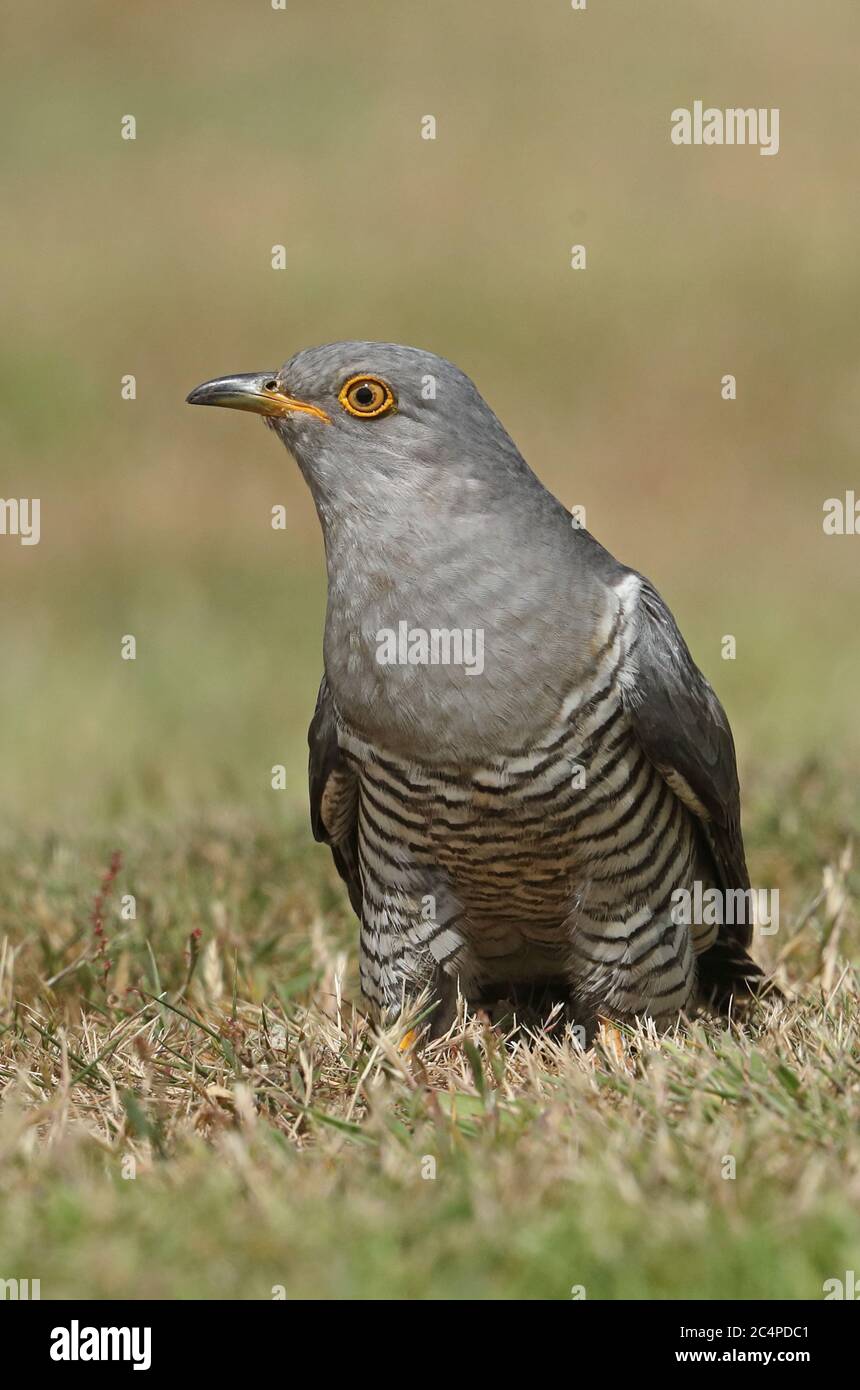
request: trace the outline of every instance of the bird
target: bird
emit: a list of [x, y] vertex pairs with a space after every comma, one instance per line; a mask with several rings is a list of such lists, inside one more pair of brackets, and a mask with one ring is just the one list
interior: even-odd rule
[[420, 348], [350, 340], [300, 350], [275, 371], [219, 377], [194, 388], [187, 402], [257, 412], [290, 451], [310, 490], [323, 533], [327, 579], [322, 678], [308, 735], [311, 828], [315, 839], [328, 845], [358, 920], [360, 989], [373, 1017], [387, 1026], [420, 1000], [429, 1000], [428, 1037], [443, 1037], [457, 1017], [459, 997], [470, 1007], [530, 991], [563, 1000], [565, 1020], [590, 1044], [600, 1023], [647, 1023], [663, 1030], [704, 1006], [723, 1014], [760, 991], [763, 975], [751, 956], [752, 921], [742, 911], [695, 921], [677, 907], [697, 889], [752, 899], [742, 834], [737, 760], [730, 725], [716, 694], [696, 665], [668, 606], [647, 577], [615, 559], [541, 482], [470, 378], [450, 361]]

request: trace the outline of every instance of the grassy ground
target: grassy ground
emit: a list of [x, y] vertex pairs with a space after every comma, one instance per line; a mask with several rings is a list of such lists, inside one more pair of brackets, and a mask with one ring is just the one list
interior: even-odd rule
[[[0, 1275], [42, 1279], [42, 1297], [270, 1298], [281, 1286], [289, 1298], [568, 1298], [581, 1285], [589, 1298], [817, 1298], [825, 1280], [856, 1266], [860, 1240], [860, 1011], [857, 1004], [858, 883], [846, 845], [857, 807], [848, 792], [810, 765], [789, 779], [757, 786], [749, 839], [758, 876], [781, 888], [782, 926], [760, 951], [789, 993], [742, 1028], [699, 1020], [667, 1038], [605, 1035], [592, 1054], [542, 1039], [512, 1044], [474, 1020], [422, 1056], [399, 1051], [401, 1032], [375, 1037], [354, 1008], [355, 929], [323, 851], [309, 845], [306, 829], [226, 814], [166, 831], [138, 820], [116, 843], [78, 837], [4, 844], [0, 962], [0, 1182]], [[119, 918], [126, 894], [136, 898], [136, 920]]]

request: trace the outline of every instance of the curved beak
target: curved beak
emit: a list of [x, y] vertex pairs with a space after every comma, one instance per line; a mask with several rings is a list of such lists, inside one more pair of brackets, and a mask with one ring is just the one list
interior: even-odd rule
[[188, 404], [215, 406], [249, 411], [266, 416], [281, 417], [294, 413], [306, 413], [330, 424], [330, 417], [320, 407], [289, 397], [277, 388], [275, 373], [271, 372], [241, 374], [214, 379], [203, 383], [190, 392], [186, 399]]

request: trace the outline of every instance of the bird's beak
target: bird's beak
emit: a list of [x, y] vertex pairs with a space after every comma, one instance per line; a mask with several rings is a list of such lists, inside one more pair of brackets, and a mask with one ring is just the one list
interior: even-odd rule
[[271, 417], [283, 417], [295, 413], [308, 414], [330, 424], [330, 418], [324, 410], [312, 404], [295, 399], [281, 392], [277, 387], [275, 372], [261, 372], [222, 377], [205, 382], [191, 391], [187, 398], [187, 404], [217, 406], [249, 411]]

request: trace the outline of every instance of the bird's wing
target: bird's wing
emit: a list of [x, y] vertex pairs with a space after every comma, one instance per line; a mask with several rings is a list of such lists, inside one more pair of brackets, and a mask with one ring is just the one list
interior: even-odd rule
[[[728, 720], [710, 684], [696, 666], [669, 609], [649, 581], [642, 579], [638, 603], [638, 628], [635, 643], [634, 678], [625, 688], [623, 697], [643, 751], [681, 801], [697, 818], [714, 866], [718, 885], [725, 891], [750, 889], [741, 829], [739, 785], [734, 744]], [[745, 952], [752, 938], [751, 921], [722, 925], [717, 942], [700, 960], [700, 973], [705, 983], [722, 995], [742, 981], [756, 979], [761, 973]]]
[[309, 751], [309, 789], [312, 832], [316, 840], [329, 844], [338, 871], [347, 887], [351, 903], [357, 915], [361, 916], [362, 894], [358, 856], [358, 837], [357, 820], [358, 790], [356, 776], [343, 757], [339, 746], [334, 708], [325, 676], [323, 676], [308, 735]]

